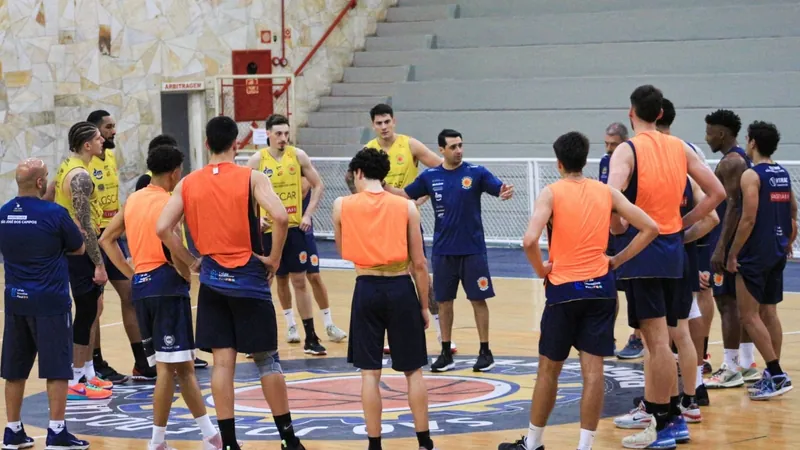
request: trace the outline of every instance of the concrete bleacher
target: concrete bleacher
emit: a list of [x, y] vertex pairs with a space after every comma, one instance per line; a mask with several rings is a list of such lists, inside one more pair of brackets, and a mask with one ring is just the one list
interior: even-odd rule
[[347, 156], [372, 137], [368, 111], [375, 103], [388, 102], [395, 108], [399, 132], [414, 136], [435, 149], [435, 137], [442, 128], [454, 128], [463, 132], [470, 157], [552, 157], [551, 142], [561, 133], [575, 129], [588, 134], [592, 142], [593, 157], [602, 153], [603, 128], [613, 121], [627, 122], [628, 96], [637, 85], [654, 83], [675, 103], [679, 113], [674, 126], [675, 134], [704, 146], [704, 116], [720, 106], [736, 110], [745, 124], [757, 119], [773, 121], [782, 132], [783, 159], [793, 159], [794, 150], [800, 150], [800, 128], [793, 126], [800, 118], [800, 93], [793, 89], [800, 81], [800, 1], [763, 0], [756, 3], [746, 0], [597, 0], [590, 1], [525, 0], [400, 0], [398, 6], [387, 11], [386, 22], [378, 24], [377, 36], [367, 38], [365, 51], [355, 53], [352, 67], [346, 69], [342, 82], [333, 85], [329, 96], [321, 98], [319, 110], [310, 114], [308, 126], [298, 131], [298, 145], [314, 156]]

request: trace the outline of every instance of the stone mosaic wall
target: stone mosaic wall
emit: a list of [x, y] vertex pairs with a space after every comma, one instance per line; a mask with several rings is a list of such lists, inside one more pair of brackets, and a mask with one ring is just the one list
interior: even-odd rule
[[[37, 156], [47, 161], [52, 177], [58, 163], [68, 152], [66, 134], [72, 123], [84, 119], [94, 109], [107, 109], [117, 120], [117, 143], [122, 181], [126, 191], [143, 170], [147, 145], [150, 139], [161, 131], [160, 91], [163, 81], [207, 80], [209, 110], [213, 112], [213, 76], [231, 73], [231, 50], [271, 49], [275, 55], [280, 53], [280, 38], [268, 44], [261, 43], [262, 30], [279, 36], [281, 27], [280, 0], [0, 0], [0, 199], [5, 201], [15, 195], [14, 170], [20, 159]], [[376, 23], [395, 0], [358, 0], [358, 6], [329, 37], [297, 81], [295, 123], [303, 123], [308, 112], [316, 107], [318, 97], [329, 89], [332, 82], [341, 79], [344, 67], [350, 64], [353, 51], [364, 46], [365, 37], [375, 31]], [[290, 66], [273, 68], [273, 72], [290, 72], [299, 65], [345, 4], [347, 0], [286, 0], [286, 56]]]

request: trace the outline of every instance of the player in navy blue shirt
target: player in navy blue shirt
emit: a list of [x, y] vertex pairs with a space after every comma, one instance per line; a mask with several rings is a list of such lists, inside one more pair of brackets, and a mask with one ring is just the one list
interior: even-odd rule
[[488, 371], [494, 367], [494, 360], [488, 344], [489, 324], [489, 312], [485, 300], [494, 296], [488, 265], [484, 233], [481, 215], [481, 197], [484, 192], [505, 200], [513, 196], [513, 185], [506, 185], [484, 167], [463, 162], [463, 144], [461, 134], [454, 130], [445, 129], [438, 135], [438, 144], [445, 161], [439, 166], [430, 168], [423, 172], [410, 184], [401, 190], [386, 186], [387, 190], [414, 200], [427, 196], [431, 198], [435, 219], [432, 257], [434, 278], [433, 285], [435, 299], [440, 305], [440, 316], [442, 331], [442, 351], [439, 357], [431, 366], [431, 371], [440, 372], [455, 368], [450, 344], [453, 320], [453, 304], [460, 281], [474, 309], [480, 341], [480, 352], [473, 371]]
[[[61, 448], [86, 449], [90, 443], [78, 439], [67, 431], [64, 419], [68, 381], [72, 379], [73, 339], [67, 254], [83, 254], [85, 249], [82, 235], [65, 208], [42, 199], [47, 187], [47, 167], [41, 159], [29, 159], [20, 163], [15, 171], [19, 195], [0, 208], [0, 250], [4, 257], [5, 285], [5, 322], [0, 373], [7, 383], [5, 389], [8, 424], [4, 431], [3, 448], [27, 448], [33, 446], [33, 439], [27, 436], [21, 422], [21, 402], [26, 384], [38, 352], [39, 378], [46, 379], [50, 401], [50, 421], [46, 445]], [[54, 399], [62, 399], [55, 404]]]
[[781, 395], [792, 389], [791, 380], [783, 371], [779, 363], [782, 330], [775, 306], [783, 300], [783, 272], [797, 232], [797, 206], [792, 189], [790, 176], [784, 168], [770, 159], [780, 141], [780, 134], [773, 124], [757, 121], [748, 126], [747, 153], [754, 165], [741, 176], [742, 204], [742, 213], [725, 266], [729, 273], [736, 273], [735, 290], [740, 320], [767, 365], [762, 377], [750, 390], [750, 398], [754, 400], [764, 400]]

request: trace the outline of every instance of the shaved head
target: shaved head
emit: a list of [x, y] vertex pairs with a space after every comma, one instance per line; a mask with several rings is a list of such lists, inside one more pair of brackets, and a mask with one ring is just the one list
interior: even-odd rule
[[30, 158], [20, 162], [17, 167], [15, 175], [16, 181], [20, 195], [34, 195], [38, 193], [40, 197], [44, 195], [47, 187], [47, 176], [48, 174], [47, 167], [43, 160], [34, 158]]

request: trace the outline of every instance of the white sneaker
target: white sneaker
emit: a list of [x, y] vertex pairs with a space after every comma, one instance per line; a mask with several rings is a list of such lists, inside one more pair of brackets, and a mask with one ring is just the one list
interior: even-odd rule
[[[222, 450], [223, 446], [223, 442], [220, 433], [218, 433], [212, 437], [207, 439], [203, 438], [203, 450]], [[240, 447], [240, 448], [244, 448], [243, 441], [237, 441]]]
[[326, 328], [326, 332], [329, 338], [333, 342], [340, 342], [347, 338], [347, 334], [342, 330], [332, 324]]
[[647, 429], [651, 423], [654, 423], [653, 416], [645, 411], [645, 407], [643, 402], [640, 402], [639, 406], [631, 410], [628, 414], [614, 418], [614, 423], [618, 428], [627, 429]]
[[289, 327], [287, 331], [287, 342], [290, 343], [300, 343], [301, 339], [296, 325]]
[[148, 450], [177, 450], [173, 448], [168, 446], [169, 445], [165, 441], [158, 444], [153, 444], [152, 442], [148, 442]]
[[733, 388], [743, 386], [745, 382], [741, 372], [737, 370], [731, 370], [727, 364], [723, 363], [717, 371], [712, 376], [712, 377], [705, 381], [705, 385], [709, 389]]

